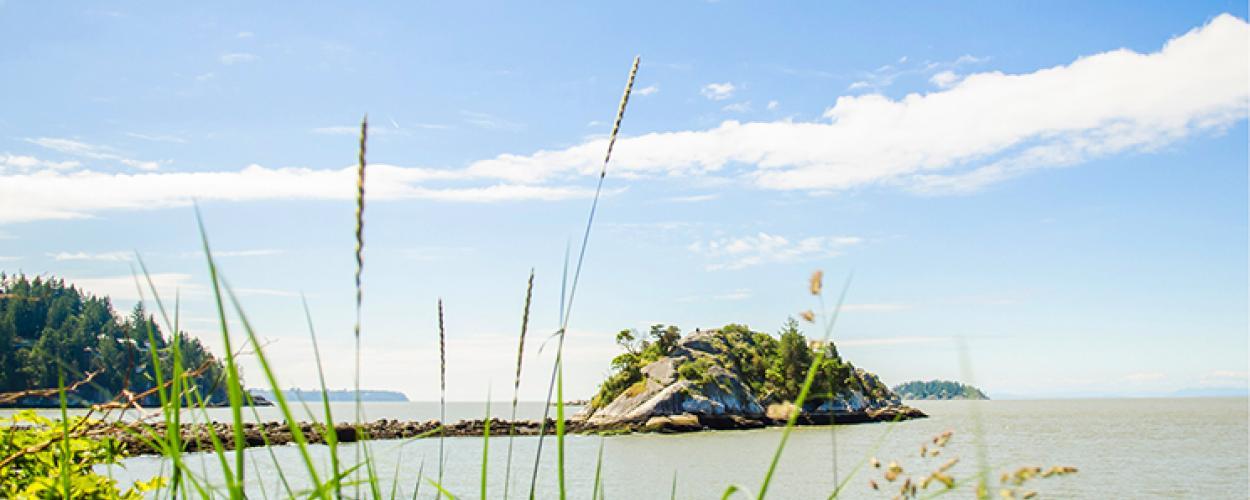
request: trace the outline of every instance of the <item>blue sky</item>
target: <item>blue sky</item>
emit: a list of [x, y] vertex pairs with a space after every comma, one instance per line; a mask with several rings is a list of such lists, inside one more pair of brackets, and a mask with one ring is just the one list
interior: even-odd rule
[[991, 393], [1030, 397], [1159, 394], [1190, 387], [1245, 387], [1247, 378], [1247, 40], [1246, 5], [1238, 2], [975, 3], [887, 8], [817, 2], [763, 8], [736, 1], [636, 3], [616, 10], [581, 4], [420, 3], [325, 6], [287, 5], [171, 6], [130, 3], [57, 3], [0, 1], [0, 96], [0, 269], [62, 276], [132, 307], [131, 254], [140, 251], [165, 295], [182, 294], [186, 329], [219, 346], [191, 202], [197, 198], [226, 276], [239, 291], [287, 385], [312, 386], [315, 380], [298, 294], [307, 293], [334, 387], [351, 385], [353, 173], [357, 122], [368, 112], [372, 126], [365, 282], [364, 386], [404, 391], [416, 400], [437, 398], [436, 299], [447, 301], [450, 399], [471, 401], [508, 392], [526, 274], [536, 268], [535, 322], [522, 398], [541, 399], [552, 350], [537, 352], [538, 339], [555, 328], [563, 253], [580, 235], [607, 133], [632, 57], [643, 60], [607, 181], [568, 340], [568, 393], [589, 397], [614, 353], [613, 332], [663, 321], [691, 330], [735, 322], [774, 332], [788, 316], [817, 306], [805, 292], [807, 274], [823, 268], [833, 289], [853, 270], [847, 308], [834, 335], [846, 357], [892, 382], [962, 376], [955, 338], [966, 339], [974, 380]]

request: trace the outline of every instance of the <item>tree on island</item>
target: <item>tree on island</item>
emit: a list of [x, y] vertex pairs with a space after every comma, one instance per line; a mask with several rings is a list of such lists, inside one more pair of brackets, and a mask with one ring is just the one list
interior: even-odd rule
[[[709, 381], [708, 368], [715, 363], [738, 374], [743, 383], [766, 401], [784, 402], [796, 399], [816, 352], [812, 349], [825, 349], [825, 354], [811, 390], [811, 401], [817, 401], [854, 390], [875, 397], [885, 397], [880, 388], [865, 388], [855, 373], [855, 367], [841, 358], [834, 343], [810, 342], [802, 333], [796, 320], [789, 318], [776, 336], [751, 330], [745, 325], [729, 324], [719, 329], [717, 337], [730, 345], [723, 359], [700, 358], [677, 365], [678, 376], [700, 383]], [[612, 359], [610, 373], [590, 402], [591, 408], [602, 408], [622, 394], [637, 395], [646, 389], [642, 368], [662, 357], [670, 355], [682, 338], [680, 328], [671, 325], [655, 324], [644, 338], [637, 330], [626, 329], [617, 333], [616, 342], [626, 351]]]

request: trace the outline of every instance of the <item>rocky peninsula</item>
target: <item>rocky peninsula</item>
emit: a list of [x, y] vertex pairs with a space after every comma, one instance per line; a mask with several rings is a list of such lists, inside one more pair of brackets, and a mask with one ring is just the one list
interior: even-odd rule
[[[569, 434], [616, 434], [640, 432], [667, 433], [747, 429], [784, 425], [792, 412], [799, 411], [796, 421], [799, 425], [847, 424], [925, 418], [925, 413], [901, 403], [901, 398], [875, 375], [842, 359], [832, 343], [810, 342], [798, 332], [797, 323], [791, 320], [777, 337], [734, 324], [712, 330], [698, 330], [683, 337], [677, 328], [656, 324], [646, 338], [630, 329], [617, 335], [625, 352], [613, 360], [613, 372], [583, 409], [565, 423]], [[348, 443], [366, 439], [403, 439], [446, 436], [483, 436], [487, 420], [465, 420], [443, 426], [437, 421], [401, 421], [384, 419], [357, 425], [337, 423], [332, 431], [338, 442]], [[93, 437], [118, 439], [127, 454], [154, 454], [143, 435], [165, 436], [165, 428], [159, 422], [150, 426], [123, 428], [123, 424], [104, 425], [90, 432]], [[183, 424], [180, 434], [186, 451], [211, 451], [213, 433], [226, 448], [234, 447], [231, 424], [207, 424]], [[284, 422], [244, 423], [245, 446], [283, 445], [295, 442], [291, 428]], [[544, 429], [537, 420], [509, 421], [490, 419], [491, 435], [555, 433], [555, 422], [549, 419]], [[810, 365], [818, 361], [818, 374], [807, 399], [800, 409], [793, 403]], [[325, 427], [318, 423], [299, 423], [299, 428], [310, 444], [323, 444]]]

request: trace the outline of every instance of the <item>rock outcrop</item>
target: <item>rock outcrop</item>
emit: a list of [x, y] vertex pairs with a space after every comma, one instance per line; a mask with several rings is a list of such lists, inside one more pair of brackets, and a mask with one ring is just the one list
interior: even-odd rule
[[[641, 367], [642, 379], [602, 407], [588, 406], [573, 418], [595, 426], [641, 424], [645, 431], [679, 432], [708, 428], [715, 429], [750, 428], [784, 422], [794, 408], [794, 404], [754, 390], [738, 366], [742, 363], [741, 354], [757, 347], [757, 339], [740, 331], [705, 330], [686, 335], [667, 355]], [[874, 374], [856, 368], [852, 374], [858, 382], [855, 389], [847, 389], [831, 398], [826, 395], [811, 395], [800, 413], [799, 423], [819, 424], [872, 421], [924, 417], [922, 412], [902, 405], [900, 398]], [[694, 363], [701, 367], [697, 377], [683, 376], [682, 366]]]

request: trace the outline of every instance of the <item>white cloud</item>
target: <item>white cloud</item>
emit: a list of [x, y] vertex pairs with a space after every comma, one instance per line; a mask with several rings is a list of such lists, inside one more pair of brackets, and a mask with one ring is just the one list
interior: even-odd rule
[[245, 39], [254, 37], [254, 33], [247, 31], [241, 31], [236, 34], [236, 38]]
[[733, 96], [736, 89], [735, 85], [729, 82], [723, 83], [711, 83], [704, 86], [700, 91], [702, 95], [711, 100], [718, 101], [727, 99]]
[[767, 104], [766, 108], [771, 111], [774, 110], [778, 109], [780, 103], [776, 100], [770, 100]]
[[76, 252], [66, 252], [61, 252], [46, 254], [57, 261], [74, 261], [78, 260], [97, 261], [131, 261], [135, 255], [131, 252], [123, 251], [117, 251], [98, 253]]
[[634, 90], [633, 93], [642, 96], [648, 96], [657, 93], [659, 89], [658, 85], [651, 85]]
[[727, 105], [722, 108], [723, 111], [731, 112], [735, 112], [742, 113], [751, 111], [752, 107], [750, 101], [744, 101], [742, 102], [734, 103]]
[[792, 262], [833, 257], [839, 255], [845, 248], [862, 242], [862, 238], [845, 236], [824, 236], [810, 237], [794, 240], [781, 236], [761, 232], [756, 235], [734, 238], [725, 238], [702, 242], [696, 242], [688, 246], [689, 251], [711, 258], [714, 262], [705, 267], [709, 270], [734, 270], [769, 263]]
[[32, 156], [16, 155], [5, 153], [0, 155], [0, 174], [8, 169], [13, 169], [25, 171], [44, 169], [64, 170], [77, 168], [81, 166], [81, 163], [77, 161], [66, 161], [60, 162], [44, 160]]
[[[120, 163], [124, 165], [142, 170], [156, 170], [160, 167], [160, 162], [138, 160], [127, 157], [106, 146], [94, 145], [71, 139], [61, 138], [39, 137], [41, 138], [28, 138], [26, 141], [51, 150], [79, 157]], [[78, 162], [60, 162], [63, 168], [78, 167]]]
[[[763, 189], [807, 191], [817, 193], [876, 186], [901, 188], [924, 193], [966, 192], [1041, 168], [1067, 166], [1118, 153], [1153, 151], [1199, 133], [1219, 131], [1246, 118], [1250, 91], [1247, 22], [1224, 14], [1205, 25], [1166, 43], [1160, 51], [1144, 54], [1122, 49], [1080, 58], [1070, 64], [1019, 74], [987, 72], [969, 74], [948, 89], [894, 99], [877, 94], [842, 96], [816, 121], [726, 122], [709, 129], [649, 133], [618, 138], [610, 171], [626, 177], [696, 177], [747, 184]], [[354, 169], [268, 168], [254, 165], [239, 171], [148, 173], [59, 172], [49, 167], [16, 172], [8, 166], [0, 175], [0, 223], [89, 216], [103, 210], [156, 208], [185, 205], [191, 200], [353, 199]], [[588, 196], [589, 190], [553, 183], [581, 175], [597, 175], [607, 138], [596, 136], [571, 147], [524, 154], [504, 154], [474, 162], [460, 170], [371, 165], [368, 193], [375, 199], [417, 198], [455, 201], [556, 200]], [[108, 149], [66, 139], [40, 138], [29, 142], [77, 156], [155, 169], [157, 163], [132, 161]], [[482, 113], [463, 112], [464, 121], [482, 127], [521, 127]], [[709, 99], [728, 99], [735, 87], [728, 83], [705, 87]], [[431, 187], [423, 184], [436, 181], [473, 182], [452, 187]], [[5, 159], [32, 166], [32, 158]]]
[[[68, 173], [52, 171], [0, 176], [0, 223], [88, 217], [105, 210], [136, 210], [186, 206], [194, 199], [205, 201], [312, 200], [352, 200], [355, 195], [355, 167], [341, 169], [271, 168], [253, 165], [238, 171], [148, 173], [106, 173], [87, 170]], [[416, 184], [428, 181], [464, 179], [464, 172], [377, 164], [369, 167], [367, 189], [371, 200], [421, 199], [467, 202], [494, 202], [520, 200], [561, 200], [589, 197], [594, 191], [583, 187], [522, 185], [505, 183], [464, 187], [427, 187]]]
[[[1246, 118], [1249, 82], [1247, 39], [1250, 35], [1246, 21], [1224, 14], [1206, 25], [1170, 41], [1158, 52], [1143, 54], [1121, 49], [1080, 58], [1070, 64], [1023, 74], [972, 73], [949, 89], [895, 99], [879, 95], [842, 96], [819, 121], [725, 122], [711, 129], [652, 133], [618, 139], [612, 169], [634, 175], [701, 176], [718, 174], [732, 164], [752, 167], [736, 178], [764, 189], [827, 191], [885, 184], [930, 193], [968, 191], [1039, 168], [1071, 165], [1121, 152], [1155, 150], [1196, 133], [1219, 130]], [[596, 139], [565, 149], [539, 151], [530, 155], [503, 155], [471, 164], [469, 172], [521, 182], [539, 182], [558, 175], [594, 173], [595, 158], [601, 156], [606, 140]]]
[[254, 62], [260, 58], [252, 53], [224, 53], [219, 58], [220, 62], [225, 65], [229, 65]]
[[5, 262], [16, 261], [21, 259], [21, 257], [17, 256], [0, 256], [0, 262]]
[[952, 71], [947, 70], [935, 74], [930, 78], [930, 82], [940, 88], [948, 88], [955, 84], [960, 79], [959, 75]]

